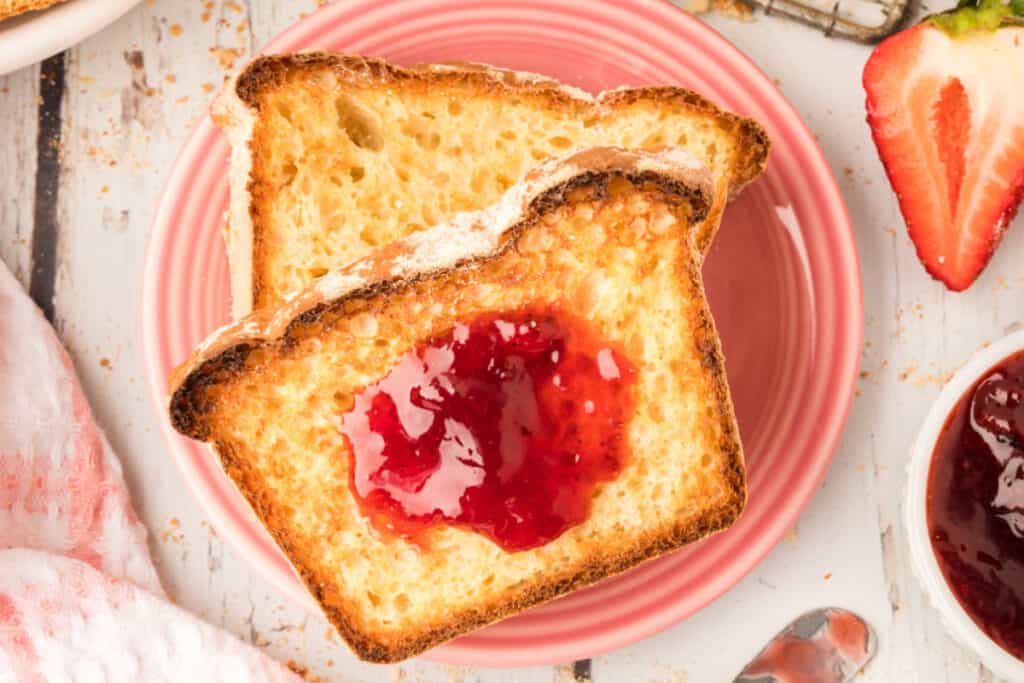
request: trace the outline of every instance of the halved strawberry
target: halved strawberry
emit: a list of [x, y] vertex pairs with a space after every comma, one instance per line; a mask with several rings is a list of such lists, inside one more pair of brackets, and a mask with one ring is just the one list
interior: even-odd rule
[[1009, 5], [999, 0], [982, 0], [979, 6], [967, 6], [929, 19], [884, 41], [873, 53], [865, 66], [863, 81], [867, 96], [868, 123], [921, 261], [929, 273], [953, 290], [965, 290], [985, 267], [1024, 197], [1024, 30], [1014, 16], [1022, 1]]

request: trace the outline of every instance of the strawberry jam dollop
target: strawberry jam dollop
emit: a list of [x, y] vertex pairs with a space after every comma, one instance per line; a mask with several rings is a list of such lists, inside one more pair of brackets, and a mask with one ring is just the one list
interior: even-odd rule
[[599, 483], [614, 480], [628, 459], [626, 429], [632, 414], [636, 370], [623, 354], [599, 338], [587, 322], [553, 308], [528, 308], [476, 317], [406, 353], [384, 378], [357, 394], [353, 408], [342, 417], [342, 431], [349, 445], [351, 485], [362, 511], [377, 529], [422, 543], [425, 530], [442, 522], [484, 534], [507, 552], [515, 552], [543, 545], [588, 518], [593, 491]]

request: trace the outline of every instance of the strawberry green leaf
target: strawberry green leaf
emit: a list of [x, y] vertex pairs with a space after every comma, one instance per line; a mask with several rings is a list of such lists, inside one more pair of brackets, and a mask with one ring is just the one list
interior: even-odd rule
[[953, 38], [974, 32], [993, 32], [1006, 23], [1016, 23], [1013, 17], [1024, 17], [1024, 0], [960, 0], [955, 9], [925, 18], [925, 22], [942, 30]]

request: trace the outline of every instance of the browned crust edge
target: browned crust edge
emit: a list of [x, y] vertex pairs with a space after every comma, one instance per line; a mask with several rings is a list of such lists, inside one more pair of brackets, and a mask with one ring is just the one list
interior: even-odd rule
[[0, 10], [0, 21], [12, 17], [31, 11], [41, 10], [65, 1], [67, 0], [15, 0], [10, 8], [6, 10]]
[[[516, 72], [485, 65], [463, 64], [446, 64], [442, 71], [429, 64], [404, 68], [376, 58], [320, 51], [259, 56], [246, 66], [233, 85], [237, 98], [256, 113], [260, 108], [259, 96], [261, 92], [281, 85], [289, 69], [327, 67], [354, 80], [368, 82], [394, 82], [416, 80], [428, 83], [447, 83], [465, 81], [484, 90], [500, 90], [509, 94], [526, 92], [547, 98], [553, 106], [580, 105], [580, 100], [555, 80], [532, 74], [526, 79]], [[733, 197], [765, 170], [770, 149], [770, 140], [763, 126], [756, 121], [722, 109], [700, 94], [678, 86], [663, 85], [608, 90], [595, 97], [592, 104], [609, 106], [626, 105], [645, 100], [657, 103], [669, 103], [718, 118], [722, 126], [735, 128], [739, 137], [732, 163], [733, 174], [729, 186], [729, 198]], [[260, 158], [253, 148], [255, 136], [248, 141], [254, 162], [246, 187], [250, 197], [249, 209], [252, 226], [252, 305], [257, 307], [263, 304], [263, 275], [264, 271], [259, 201], [262, 191], [256, 179]], [[717, 229], [717, 224], [708, 233], [700, 250], [705, 253]]]
[[[718, 446], [723, 454], [722, 474], [729, 494], [721, 505], [706, 511], [697, 519], [649, 534], [621, 552], [602, 556], [570, 575], [536, 587], [513, 599], [485, 604], [443, 626], [396, 642], [381, 642], [358, 629], [342, 608], [335, 606], [341, 600], [321, 584], [314, 568], [294, 563], [293, 568], [333, 626], [362, 660], [380, 663], [396, 662], [412, 657], [453, 638], [594, 583], [729, 527], [741, 515], [746, 499], [743, 456], [730, 398], [719, 340], [704, 297], [696, 246], [683, 274], [690, 289], [702, 300], [694, 331], [698, 351], [710, 375], [718, 416], [723, 427]], [[664, 195], [691, 200], [697, 209], [691, 221], [699, 222], [710, 200], [679, 181], [649, 172], [633, 173], [606, 170], [584, 172], [544, 192], [531, 202], [523, 218], [510, 228], [500, 248], [489, 256], [407, 278], [379, 280], [328, 302], [300, 297], [290, 305], [287, 326], [263, 311], [250, 316], [260, 318], [259, 332], [222, 348], [212, 348], [180, 369], [188, 371], [173, 378], [169, 410], [173, 427], [192, 438], [206, 439], [211, 435], [201, 419], [203, 405], [192, 397], [219, 374], [236, 370], [250, 352], [261, 345], [286, 341], [293, 327], [312, 322], [334, 307], [342, 306], [347, 299], [385, 296], [420, 279], [442, 278], [452, 271], [496, 258], [516, 243], [518, 236], [553, 208], [566, 202], [569, 191], [583, 185], [593, 185], [600, 198], [613, 176], [625, 176], [636, 184], [653, 183]], [[234, 456], [227, 444], [214, 443], [214, 449], [223, 467], [291, 562], [292, 542], [286, 530], [265, 522], [275, 516], [265, 504], [257, 477], [249, 472], [247, 462]], [[386, 254], [366, 261], [387, 260]]]

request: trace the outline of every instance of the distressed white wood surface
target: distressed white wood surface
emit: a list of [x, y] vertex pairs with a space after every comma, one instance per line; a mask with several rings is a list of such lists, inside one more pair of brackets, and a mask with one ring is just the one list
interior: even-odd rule
[[[823, 37], [811, 29], [760, 15], [750, 24], [711, 16], [708, 21], [746, 52], [782, 89], [816, 134], [840, 183], [856, 228], [864, 279], [866, 338], [858, 395], [842, 445], [821, 490], [786, 539], [736, 589], [692, 619], [636, 645], [595, 659], [591, 667], [593, 681], [727, 682], [777, 629], [804, 609], [830, 604], [849, 607], [866, 616], [878, 632], [882, 648], [862, 678], [868, 682], [986, 683], [997, 680], [946, 635], [911, 574], [900, 517], [904, 470], [915, 431], [945, 378], [977, 347], [1021, 324], [1024, 235], [1011, 231], [989, 269], [967, 294], [951, 294], [925, 276], [916, 259], [867, 133], [860, 76], [869, 48]], [[470, 670], [416, 661], [396, 668], [359, 664], [331, 634], [323, 620], [288, 605], [213, 532], [170, 460], [145, 390], [137, 332], [138, 292], [148, 225], [165, 175], [191, 126], [233, 65], [318, 4], [315, 0], [146, 1], [116, 24], [70, 51], [67, 61], [57, 216], [59, 235], [54, 307], [57, 329], [72, 354], [99, 419], [122, 457], [139, 513], [152, 531], [152, 547], [165, 584], [178, 603], [284, 660], [299, 663], [322, 681], [380, 680], [522, 682], [572, 680], [572, 666], [511, 670]], [[28, 285], [34, 210], [40, 71], [38, 65], [0, 79], [0, 256]]]

